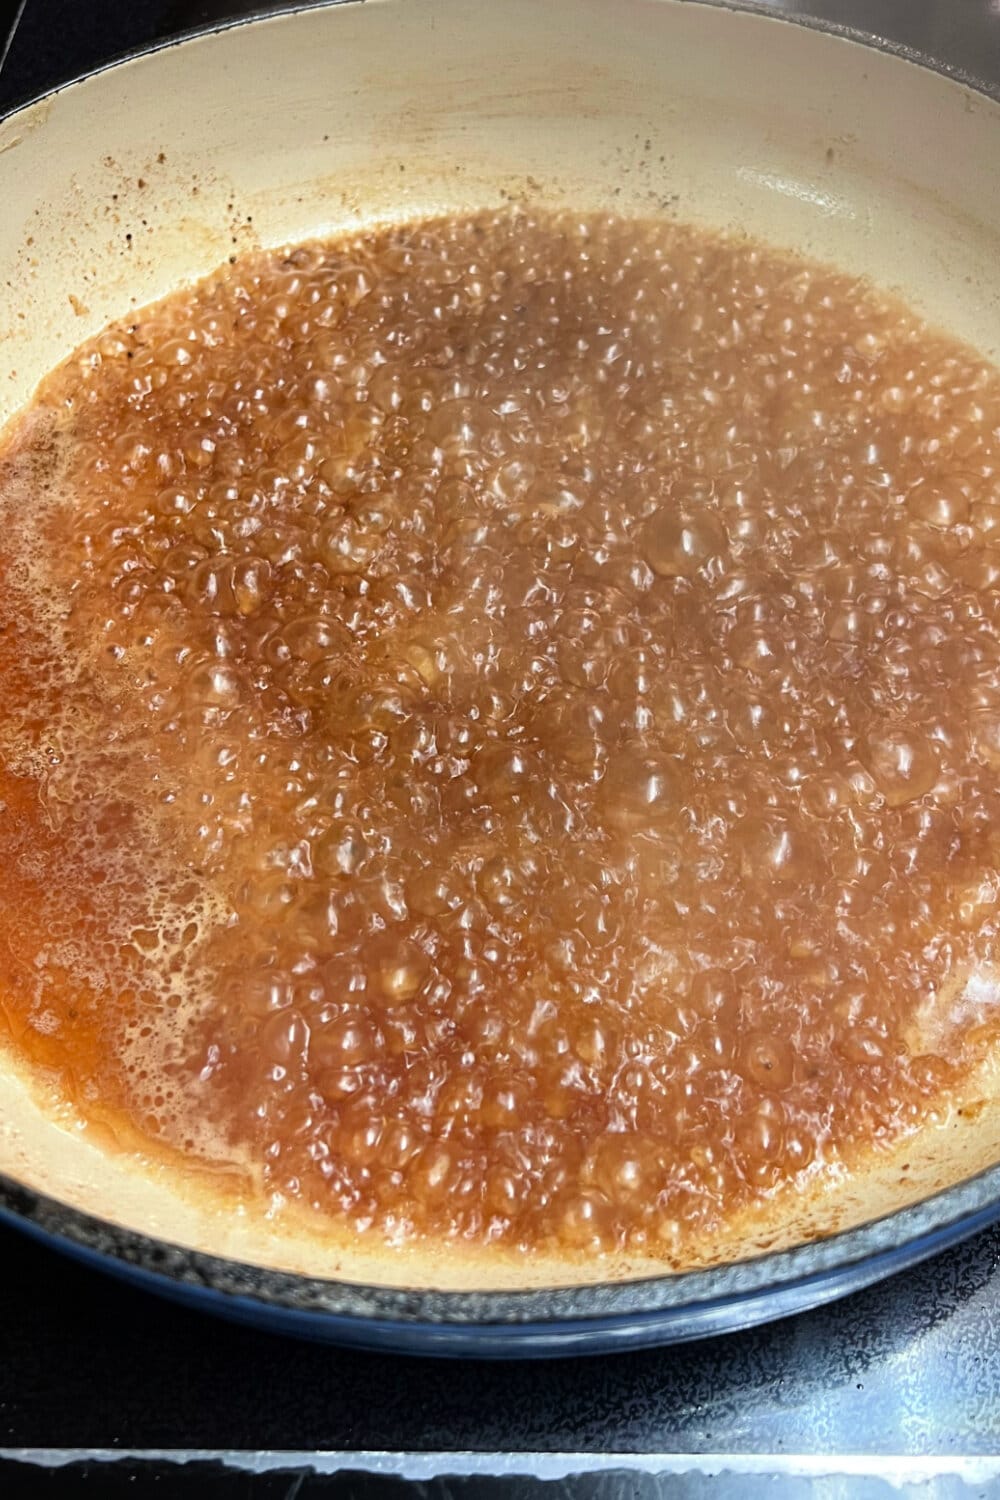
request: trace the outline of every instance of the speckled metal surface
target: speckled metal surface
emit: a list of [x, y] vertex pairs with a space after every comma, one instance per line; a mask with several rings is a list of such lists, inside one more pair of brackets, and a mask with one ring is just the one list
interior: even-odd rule
[[134, 1483], [184, 1485], [184, 1493], [205, 1500], [246, 1500], [247, 1492], [280, 1500], [308, 1500], [337, 1493], [353, 1500], [384, 1500], [417, 1492], [428, 1500], [480, 1500], [484, 1497], [516, 1495], [521, 1500], [571, 1494], [581, 1500], [733, 1500], [766, 1500], [772, 1496], [849, 1500], [994, 1500], [1000, 1493], [995, 1462], [966, 1458], [947, 1470], [897, 1458], [864, 1471], [856, 1461], [813, 1461], [799, 1456], [758, 1461], [752, 1456], [673, 1457], [669, 1455], [632, 1456], [627, 1464], [612, 1454], [595, 1462], [586, 1455], [478, 1455], [293, 1454], [184, 1454], [126, 1455], [22, 1455], [0, 1462], [0, 1479], [17, 1486], [17, 1495], [51, 1494], [51, 1483], [99, 1485], [103, 1500], [134, 1495]]
[[[316, 1336], [318, 1318], [380, 1319], [382, 1339], [391, 1345], [410, 1342], [399, 1333], [417, 1320], [437, 1322], [448, 1335], [433, 1342], [460, 1347], [463, 1326], [484, 1318], [517, 1324], [522, 1336], [517, 1352], [546, 1352], [547, 1330], [524, 1327], [547, 1319], [586, 1316], [586, 1323], [572, 1328], [566, 1347], [614, 1347], [614, 1337], [642, 1343], [668, 1336], [686, 1338], [789, 1312], [862, 1285], [876, 1276], [907, 1265], [983, 1223], [997, 1208], [1000, 1169], [987, 1176], [882, 1224], [777, 1257], [698, 1276], [626, 1286], [551, 1293], [422, 1297], [261, 1273], [163, 1247], [65, 1211], [10, 1184], [0, 1192], [0, 1207], [41, 1232], [68, 1240], [84, 1255], [111, 1257], [148, 1285], [169, 1277], [175, 1292], [198, 1304], [210, 1291], [220, 1293], [231, 1311], [252, 1318], [255, 1298], [285, 1311], [284, 1328]], [[866, 26], [884, 38], [939, 55], [950, 68], [995, 86], [1000, 80], [1000, 18], [997, 5], [966, 2], [948, 7], [882, 4], [804, 5], [801, 11], [835, 24]], [[126, 46], [240, 9], [237, 5], [148, 4], [121, 10], [128, 28], [114, 33], [116, 7], [105, 8], [103, 22], [89, 32], [82, 55], [60, 54], [57, 71], [38, 78], [38, 54], [24, 49], [43, 12], [49, 16], [48, 35], [61, 31], [52, 21], [63, 9], [44, 0], [29, 0], [0, 83], [0, 98], [24, 96], [40, 84], [97, 63]], [[500, 1329], [489, 1352], [510, 1353], [514, 1346]], [[367, 1336], [342, 1324], [332, 1331], [341, 1339]], [[772, 8], [792, 13], [797, 7], [776, 2]], [[136, 35], [137, 21], [147, 29]]]

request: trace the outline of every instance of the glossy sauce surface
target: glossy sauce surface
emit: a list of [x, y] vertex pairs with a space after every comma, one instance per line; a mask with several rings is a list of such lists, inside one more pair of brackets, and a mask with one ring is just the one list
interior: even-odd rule
[[791, 1178], [893, 1138], [922, 1121], [993, 1041], [1000, 815], [1000, 375], [849, 277], [674, 226], [514, 213], [409, 226], [242, 260], [89, 342], [48, 379], [0, 453], [0, 951], [0, 1014], [13, 1041], [101, 1129], [249, 1172], [261, 1193], [384, 1235], [683, 1255], [685, 1239]]

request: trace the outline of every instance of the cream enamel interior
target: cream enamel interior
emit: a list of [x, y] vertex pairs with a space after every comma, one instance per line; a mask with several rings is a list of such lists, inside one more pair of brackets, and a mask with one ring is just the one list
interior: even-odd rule
[[[28, 399], [41, 375], [106, 322], [204, 274], [245, 248], [329, 234], [350, 225], [524, 200], [670, 216], [760, 238], [866, 275], [993, 359], [1000, 358], [1000, 105], [904, 60], [774, 19], [673, 0], [370, 0], [266, 19], [164, 48], [62, 90], [0, 124], [0, 340], [0, 424]], [[165, 1239], [265, 1265], [393, 1285], [502, 1286], [587, 1281], [656, 1271], [656, 1264], [542, 1262], [488, 1253], [439, 1256], [420, 1247], [401, 1252], [312, 1236], [277, 1218], [266, 1224], [234, 1199], [221, 1203], [153, 1165], [103, 1152], [79, 1124], [57, 1113], [9, 1064], [0, 1073], [0, 1170], [73, 1205]], [[996, 1149], [1000, 1089], [991, 1070], [968, 1084], [973, 1110], [951, 1112], [861, 1174], [778, 1198], [705, 1248], [703, 1263], [800, 1241], [889, 1211], [992, 1164]]]

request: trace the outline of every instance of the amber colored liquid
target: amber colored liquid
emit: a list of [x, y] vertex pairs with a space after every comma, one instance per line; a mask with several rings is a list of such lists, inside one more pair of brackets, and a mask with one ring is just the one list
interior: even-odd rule
[[84, 1111], [204, 1159], [248, 1164], [262, 1191], [387, 1235], [658, 1252], [801, 1173], [917, 1125], [992, 1040], [1000, 876], [1000, 374], [860, 283], [753, 247], [661, 224], [516, 214], [420, 224], [243, 260], [97, 337], [51, 375], [3, 450], [0, 614], [0, 1001], [12, 1041]]

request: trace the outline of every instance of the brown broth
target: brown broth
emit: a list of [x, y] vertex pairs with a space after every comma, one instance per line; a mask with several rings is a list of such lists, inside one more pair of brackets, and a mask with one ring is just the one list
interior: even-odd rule
[[290, 1201], [385, 1235], [660, 1253], [788, 1180], [913, 1129], [994, 1040], [1000, 822], [1000, 374], [864, 284], [753, 246], [663, 224], [511, 213], [404, 226], [245, 259], [96, 337], [48, 377], [1, 450], [0, 617], [0, 1024], [87, 1118], [211, 1162], [241, 1162], [270, 1201]]

